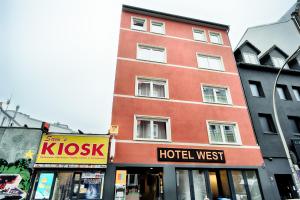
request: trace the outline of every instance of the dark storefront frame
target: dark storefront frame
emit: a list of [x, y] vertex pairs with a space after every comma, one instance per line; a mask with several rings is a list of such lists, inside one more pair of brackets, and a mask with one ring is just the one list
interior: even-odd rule
[[[105, 176], [104, 193], [103, 198], [109, 200], [114, 200], [115, 181], [116, 171], [119, 170], [123, 170], [127, 168], [133, 169], [134, 168], [163, 168], [164, 200], [173, 200], [177, 199], [176, 178], [176, 170], [179, 169], [185, 170], [189, 170], [189, 174], [193, 170], [200, 170], [205, 171], [205, 184], [208, 195], [209, 194], [208, 198], [212, 200], [209, 182], [209, 178], [208, 171], [211, 170], [226, 170], [230, 187], [230, 191], [232, 196], [232, 200], [236, 199], [232, 176], [231, 173], [232, 170], [238, 170], [242, 171], [243, 177], [245, 181], [245, 187], [247, 195], [249, 200], [251, 200], [251, 197], [249, 187], [247, 180], [245, 176], [245, 171], [250, 170], [255, 171], [256, 176], [258, 181], [259, 188], [262, 199], [265, 199], [263, 191], [261, 185], [261, 168], [256, 166], [222, 166], [200, 165], [185, 165], [163, 164], [148, 164], [150, 165], [142, 164], [113, 164], [109, 164], [107, 167], [107, 173], [111, 175]], [[191, 200], [195, 199], [194, 198], [193, 193], [191, 190]], [[190, 184], [194, 184], [191, 182], [190, 180]]]

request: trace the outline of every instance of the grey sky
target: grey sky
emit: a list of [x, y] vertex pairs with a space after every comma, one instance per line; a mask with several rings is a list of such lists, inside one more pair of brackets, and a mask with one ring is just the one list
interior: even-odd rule
[[12, 95], [12, 109], [16, 105], [20, 105], [20, 111], [39, 119], [51, 122], [59, 122], [67, 124], [75, 130], [80, 129], [85, 132], [106, 133], [110, 123], [113, 88], [120, 19], [121, 3], [215, 22], [230, 25], [230, 37], [233, 48], [248, 27], [277, 21], [297, 0], [228, 0], [224, 1], [216, 0], [205, 1], [201, 0], [186, 0], [182, 1], [168, 0], [155, 1], [151, 0], [129, 0], [125, 1], [115, 0], [111, 1], [101, 0], [42, 0], [0, 0], [0, 101], [4, 101]]

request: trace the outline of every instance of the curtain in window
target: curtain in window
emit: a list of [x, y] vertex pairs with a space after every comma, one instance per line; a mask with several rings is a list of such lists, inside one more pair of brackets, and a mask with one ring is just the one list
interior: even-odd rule
[[188, 170], [176, 170], [177, 188], [177, 199], [180, 200], [191, 200], [190, 188], [189, 183], [189, 179]]
[[199, 67], [208, 68], [209, 68], [208, 57], [206, 56], [198, 55], [198, 57]]
[[151, 138], [150, 125], [150, 121], [141, 120], [137, 120], [138, 127], [137, 128], [138, 134], [137, 132], [137, 137], [140, 138]]
[[217, 102], [222, 103], [228, 103], [227, 96], [227, 94], [226, 89], [217, 88], [215, 89], [216, 93]]
[[231, 143], [235, 143], [236, 141], [234, 130], [234, 126], [232, 125], [225, 125], [224, 128], [224, 133], [226, 141], [227, 142]]
[[159, 84], [155, 84], [154, 82], [153, 87], [153, 96], [156, 97], [161, 97], [161, 98], [165, 97], [165, 89], [164, 85]]
[[209, 63], [209, 68], [212, 69], [219, 70], [223, 70], [223, 65], [222, 67], [221, 59], [218, 57], [209, 57], [208, 61]]
[[[167, 139], [166, 130], [166, 122], [164, 122], [154, 121], [153, 123], [153, 127], [156, 127], [152, 129], [154, 130], [154, 133], [153, 135], [155, 139]], [[156, 132], [157, 130], [157, 134]]]
[[245, 171], [246, 175], [249, 188], [251, 197], [252, 200], [262, 200], [262, 198], [260, 190], [258, 181], [255, 171]]
[[206, 186], [204, 174], [204, 172], [197, 170], [193, 170], [192, 173], [193, 178], [194, 192], [195, 200], [203, 200], [206, 196], [207, 198]]
[[140, 82], [138, 84], [138, 95], [141, 96], [150, 96], [150, 83]]
[[237, 170], [233, 170], [232, 172], [232, 176], [234, 185], [234, 187], [236, 195], [236, 199], [241, 200], [246, 200], [248, 199], [247, 196], [245, 188], [245, 184], [243, 179], [242, 172]]
[[164, 49], [156, 48], [151, 48], [151, 52], [150, 59], [151, 61], [164, 62], [165, 60], [165, 54]]
[[204, 87], [203, 91], [204, 89], [204, 97], [205, 101], [210, 102], [215, 102], [214, 93], [213, 88], [208, 87]]
[[223, 142], [222, 133], [221, 134], [221, 129], [220, 125], [209, 125], [211, 140], [213, 142]]

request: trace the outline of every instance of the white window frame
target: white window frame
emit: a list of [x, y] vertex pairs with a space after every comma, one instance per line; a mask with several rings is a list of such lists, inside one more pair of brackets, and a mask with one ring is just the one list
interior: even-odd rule
[[[154, 20], [150, 20], [150, 31], [151, 33], [164, 35], [165, 33], [165, 29], [166, 31], [165, 26], [165, 22]], [[162, 24], [162, 28], [163, 32], [162, 33], [154, 32], [152, 27], [152, 23], [161, 23]]]
[[[167, 49], [164, 47], [150, 45], [141, 43], [137, 43], [136, 55], [136, 59], [139, 60], [147, 61], [150, 62], [163, 63], [167, 63]], [[149, 47], [150, 48], [154, 48], [163, 49], [165, 54], [165, 56], [164, 61], [156, 61], [150, 60], [139, 58], [138, 59], [138, 54], [139, 46]]]
[[[225, 66], [223, 61], [223, 57], [222, 56], [207, 54], [205, 54], [201, 52], [197, 52], [196, 54], [197, 64], [199, 66], [197, 66], [199, 69], [203, 69], [215, 71], [225, 71]], [[222, 67], [222, 69], [214, 69], [201, 66], [200, 65], [199, 60], [199, 56], [203, 56], [210, 57], [220, 58], [221, 63]]]
[[[246, 53], [246, 51], [242, 53], [244, 61], [247, 63], [254, 64], [258, 65], [259, 63], [259, 62], [258, 58], [256, 54], [252, 52], [248, 52], [248, 50]], [[251, 62], [246, 62], [247, 58], [246, 60], [247, 55], [246, 54], [250, 55], [250, 54], [255, 56], [255, 63]]]
[[[138, 115], [134, 115], [134, 129], [133, 134], [134, 132], [133, 138], [134, 140], [147, 141], [156, 141], [167, 142], [171, 142], [171, 124], [170, 117], [156, 116]], [[166, 133], [167, 139], [163, 139], [147, 138], [138, 138], [137, 135], [138, 132], [137, 127], [137, 120], [140, 119], [148, 120], [152, 121], [149, 123], [151, 124], [150, 126], [151, 134], [152, 132], [153, 126], [152, 128], [153, 121], [162, 121], [166, 122]]]
[[[286, 59], [282, 58], [284, 57], [271, 56], [271, 59], [273, 64], [275, 68], [281, 68], [284, 63], [285, 63]], [[280, 66], [279, 66], [275, 64], [279, 64], [278, 63], [278, 60], [282, 60], [284, 62], [280, 63], [279, 62]], [[289, 69], [288, 64], [286, 64], [284, 68], [285, 69]]]
[[[147, 19], [145, 18], [133, 16], [131, 16], [131, 28], [132, 30], [143, 31], [147, 31]], [[143, 20], [145, 21], [144, 25], [142, 30], [138, 29], [135, 28], [133, 23], [134, 21], [134, 19]]]
[[[236, 122], [222, 121], [210, 120], [206, 120], [207, 130], [208, 137], [209, 139], [209, 143], [212, 144], [230, 145], [242, 145], [242, 143], [239, 130], [238, 123]], [[218, 142], [212, 141], [210, 133], [209, 125], [211, 124], [228, 125], [234, 125], [234, 131], [236, 139], [236, 143], [233, 143], [225, 142], [224, 131], [222, 127], [221, 131], [222, 137], [224, 141], [222, 142]]]
[[[213, 104], [231, 105], [232, 105], [232, 99], [230, 89], [228, 86], [213, 85], [209, 84], [201, 84], [202, 98], [203, 102]], [[219, 102], [214, 102], [206, 101], [204, 97], [205, 96], [204, 93], [204, 87], [216, 88], [216, 89], [220, 88], [221, 89], [225, 89], [226, 91], [227, 101], [229, 102], [225, 103]], [[214, 96], [216, 99], [216, 93], [214, 89]]]
[[[209, 30], [209, 35], [210, 43], [219, 45], [223, 45], [224, 44], [222, 36], [222, 34], [218, 32], [210, 31]], [[211, 41], [211, 34], [218, 34], [220, 37], [220, 43], [216, 43]]]
[[[135, 96], [142, 97], [151, 98], [166, 99], [170, 98], [169, 97], [168, 80], [166, 79], [150, 77], [138, 76], [136, 76], [135, 81]], [[151, 82], [150, 85], [150, 96], [143, 96], [138, 94], [138, 87], [139, 79], [147, 80], [147, 81]], [[153, 93], [153, 82], [155, 82], [156, 81], [163, 81], [165, 82], [164, 86], [165, 92], [165, 97], [156, 97], [152, 95]]]
[[[193, 34], [193, 39], [196, 41], [207, 42], [207, 40], [206, 31], [204, 29], [198, 28], [194, 28], [193, 26], [192, 30]], [[205, 39], [203, 40], [199, 40], [195, 38], [195, 31], [203, 31]]]

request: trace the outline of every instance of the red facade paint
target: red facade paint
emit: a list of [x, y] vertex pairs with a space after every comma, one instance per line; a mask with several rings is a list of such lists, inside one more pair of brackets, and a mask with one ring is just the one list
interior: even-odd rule
[[[237, 70], [229, 40], [227, 31], [204, 26], [200, 26], [123, 11], [122, 14], [115, 82], [114, 96], [112, 116], [112, 124], [119, 126], [119, 134], [116, 138], [116, 152], [114, 163], [155, 164], [171, 164], [167, 162], [158, 162], [156, 152], [157, 147], [224, 150], [226, 161], [223, 166], [261, 166], [263, 162], [259, 148], [256, 143]], [[170, 118], [171, 142], [145, 141], [134, 141], [134, 115], [157, 116]], [[214, 145], [209, 142], [207, 121], [233, 122], [237, 124], [238, 130], [242, 145]], [[135, 96], [136, 77], [162, 78], [168, 81], [169, 99], [142, 98]], [[201, 87], [203, 85], [228, 87], [233, 104], [225, 105], [204, 103]], [[166, 48], [167, 58], [167, 63], [158, 63], [147, 61], [141, 61], [136, 59], [138, 44], [143, 44]], [[197, 53], [209, 55], [221, 56], [226, 71], [218, 71], [199, 69], [197, 65]], [[147, 19], [147, 31], [139, 31], [131, 30], [131, 16]], [[150, 19], [165, 23], [165, 35], [150, 33]], [[196, 42], [193, 38], [193, 27], [205, 30], [207, 42]], [[216, 32], [222, 35], [223, 45], [211, 44], [209, 38], [209, 32]], [[206, 163], [192, 163], [200, 166]], [[192, 164], [186, 162], [176, 164]]]

